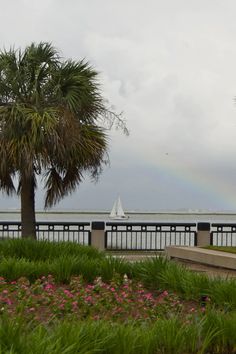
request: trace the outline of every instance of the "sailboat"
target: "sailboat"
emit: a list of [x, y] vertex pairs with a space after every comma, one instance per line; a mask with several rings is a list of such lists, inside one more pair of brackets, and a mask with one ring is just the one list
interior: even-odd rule
[[109, 217], [111, 219], [118, 219], [116, 220], [124, 219], [128, 219], [128, 216], [125, 215], [121, 202], [120, 197], [118, 197], [114, 204], [110, 214]]

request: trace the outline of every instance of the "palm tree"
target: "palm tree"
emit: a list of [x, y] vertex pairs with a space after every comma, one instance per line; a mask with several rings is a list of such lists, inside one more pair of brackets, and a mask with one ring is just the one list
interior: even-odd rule
[[[41, 43], [37, 45], [33, 43], [23, 51], [14, 49], [0, 52], [0, 188], [9, 195], [15, 192], [21, 196], [21, 214], [22, 236], [36, 238], [35, 221], [35, 190], [37, 186], [37, 175], [41, 175], [46, 189], [45, 207], [51, 207], [69, 193], [73, 192], [82, 179], [84, 171], [89, 171], [93, 177], [97, 177], [107, 156], [107, 139], [106, 130], [100, 124], [102, 118], [109, 116], [109, 111], [106, 107], [97, 82], [97, 72], [86, 62], [82, 61], [62, 60], [57, 51], [50, 43]], [[15, 189], [15, 181], [19, 182]]]

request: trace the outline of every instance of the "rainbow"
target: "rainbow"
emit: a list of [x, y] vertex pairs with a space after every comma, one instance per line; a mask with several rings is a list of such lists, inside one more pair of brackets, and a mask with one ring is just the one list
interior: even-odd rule
[[184, 164], [183, 162], [177, 162], [170, 158], [166, 158], [158, 161], [158, 170], [174, 179], [178, 182], [185, 185], [191, 191], [195, 194], [198, 193], [203, 194], [214, 204], [222, 207], [222, 210], [235, 211], [236, 209], [236, 186], [233, 186], [224, 181], [220, 180], [217, 176], [213, 177], [199, 169], [199, 170], [192, 166], [188, 163]]

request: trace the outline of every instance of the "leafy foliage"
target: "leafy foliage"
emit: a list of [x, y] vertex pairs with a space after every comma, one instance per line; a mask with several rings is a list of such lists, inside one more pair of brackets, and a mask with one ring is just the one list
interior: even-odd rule
[[21, 192], [21, 179], [29, 177], [35, 174], [44, 174], [46, 193], [45, 206], [51, 206], [76, 188], [81, 181], [84, 171], [90, 171], [94, 177], [98, 174], [104, 161], [107, 148], [107, 137], [104, 129], [99, 122], [107, 116], [108, 112], [97, 81], [97, 72], [85, 61], [62, 60], [54, 47], [48, 43], [41, 43], [37, 45], [33, 43], [23, 51], [19, 50], [1, 51], [0, 56], [0, 187], [9, 194], [15, 191], [13, 179], [17, 173], [20, 183], [17, 191]]
[[[24, 237], [35, 237], [35, 191], [37, 179], [37, 174], [41, 176], [46, 190], [45, 201], [45, 207], [50, 207], [75, 190], [82, 180], [85, 172], [89, 173], [92, 178], [97, 178], [108, 161], [107, 129], [104, 121], [111, 125], [116, 121], [127, 132], [125, 125], [120, 116], [110, 111], [100, 91], [98, 80], [98, 73], [86, 61], [63, 60], [56, 49], [51, 44], [42, 42], [38, 44], [33, 43], [23, 51], [14, 49], [0, 52], [0, 189], [8, 194], [17, 193], [21, 196], [22, 218], [22, 233]], [[16, 176], [18, 180], [18, 186], [15, 187]]]
[[106, 254], [93, 247], [87, 247], [80, 244], [69, 242], [60, 242], [56, 243], [45, 241], [40, 241], [36, 242], [30, 239], [8, 239], [6, 240], [0, 240], [0, 255], [4, 257], [24, 258], [30, 261], [44, 261], [56, 259], [61, 256], [62, 257], [67, 257], [76, 256], [81, 257], [85, 256], [94, 259], [104, 259]]

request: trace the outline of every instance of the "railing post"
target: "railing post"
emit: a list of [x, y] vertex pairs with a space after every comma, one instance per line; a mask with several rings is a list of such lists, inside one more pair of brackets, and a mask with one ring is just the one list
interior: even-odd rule
[[104, 250], [105, 248], [105, 223], [103, 222], [92, 222], [91, 233], [91, 246], [98, 248], [100, 250]]
[[199, 222], [197, 225], [197, 245], [198, 247], [205, 246], [209, 246], [210, 244], [210, 223], [204, 222]]

